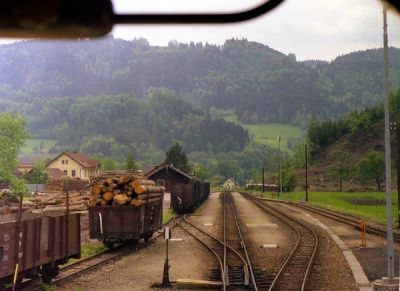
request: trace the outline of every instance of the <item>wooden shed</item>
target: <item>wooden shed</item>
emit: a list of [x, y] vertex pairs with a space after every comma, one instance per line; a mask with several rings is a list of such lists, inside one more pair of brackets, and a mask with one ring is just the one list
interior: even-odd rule
[[173, 185], [180, 184], [188, 184], [193, 178], [193, 177], [174, 167], [170, 165], [163, 163], [149, 170], [144, 175], [149, 179], [154, 181], [158, 184], [163, 185], [166, 189], [167, 192], [171, 192]]

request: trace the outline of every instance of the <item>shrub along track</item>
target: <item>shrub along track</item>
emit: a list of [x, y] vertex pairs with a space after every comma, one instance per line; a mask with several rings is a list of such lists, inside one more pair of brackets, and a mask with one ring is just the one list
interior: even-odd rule
[[315, 258], [318, 247], [318, 236], [310, 227], [300, 221], [293, 218], [287, 215], [280, 210], [268, 204], [263, 203], [261, 200], [249, 194], [243, 194], [242, 195], [250, 200], [267, 213], [274, 216], [290, 227], [297, 235], [297, 241], [293, 249], [280, 268], [275, 277], [268, 287], [268, 290], [304, 290], [306, 286], [309, 274]]

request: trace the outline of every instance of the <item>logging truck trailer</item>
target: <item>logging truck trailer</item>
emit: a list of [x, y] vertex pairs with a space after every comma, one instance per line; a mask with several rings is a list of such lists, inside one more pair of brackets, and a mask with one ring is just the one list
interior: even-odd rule
[[122, 243], [131, 246], [136, 245], [140, 238], [147, 241], [152, 237], [153, 233], [162, 228], [162, 213], [163, 195], [156, 202], [152, 198], [149, 202], [138, 206], [99, 206], [89, 207], [89, 224], [90, 238], [102, 241], [104, 245], [110, 249], [113, 249], [115, 243]]
[[35, 215], [31, 213], [23, 213], [21, 222], [19, 224], [15, 219], [8, 222], [0, 223], [0, 290], [5, 290], [13, 281], [17, 263], [18, 265], [17, 283], [22, 281], [25, 278], [31, 278], [40, 277], [44, 283], [50, 283], [53, 278], [57, 275], [59, 270], [58, 266], [64, 264], [71, 258], [80, 258], [81, 251], [80, 228], [80, 214], [68, 214], [55, 213], [48, 213], [44, 216]]

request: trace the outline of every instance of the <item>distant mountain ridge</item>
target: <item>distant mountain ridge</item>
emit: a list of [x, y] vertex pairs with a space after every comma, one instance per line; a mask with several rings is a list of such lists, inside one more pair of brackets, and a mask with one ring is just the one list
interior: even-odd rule
[[[146, 39], [137, 39], [129, 41], [107, 37], [100, 40], [61, 41], [55, 42], [26, 41], [0, 46], [0, 110], [7, 110], [16, 102], [28, 102], [34, 97], [48, 98], [128, 94], [139, 99], [147, 98], [149, 89], [153, 87], [164, 87], [175, 92], [178, 97], [192, 103], [207, 112], [212, 108], [234, 110], [241, 121], [247, 123], [268, 122], [303, 123], [312, 116], [324, 119], [338, 116], [353, 109], [376, 105], [381, 102], [383, 89], [383, 57], [381, 49], [373, 49], [352, 53], [338, 57], [330, 63], [316, 60], [297, 62], [293, 54], [285, 55], [262, 44], [245, 40], [229, 39], [221, 46], [198, 43], [183, 44], [171, 41], [167, 47], [150, 46]], [[400, 88], [400, 49], [389, 48], [391, 84], [393, 88]]]

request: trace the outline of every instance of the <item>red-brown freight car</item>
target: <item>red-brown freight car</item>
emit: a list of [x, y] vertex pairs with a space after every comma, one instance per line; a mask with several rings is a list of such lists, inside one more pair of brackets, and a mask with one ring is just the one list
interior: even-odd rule
[[58, 274], [58, 266], [66, 263], [69, 258], [79, 258], [81, 250], [80, 237], [80, 214], [72, 214], [68, 215], [59, 213], [47, 214], [44, 216], [36, 216], [30, 213], [26, 213], [22, 217], [19, 234], [16, 220], [13, 221], [0, 223], [0, 290], [8, 284], [12, 283], [17, 261], [19, 264], [18, 278], [20, 282], [24, 278], [32, 278], [41, 275], [43, 282], [47, 283]]
[[161, 199], [157, 201], [138, 206], [99, 206], [89, 207], [89, 216], [90, 238], [101, 240], [108, 248], [112, 248], [115, 243], [125, 243], [129, 245], [135, 245], [141, 237], [146, 241], [152, 237], [153, 233], [162, 227], [162, 208], [163, 200], [161, 196]]

